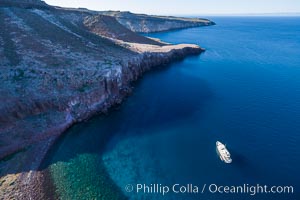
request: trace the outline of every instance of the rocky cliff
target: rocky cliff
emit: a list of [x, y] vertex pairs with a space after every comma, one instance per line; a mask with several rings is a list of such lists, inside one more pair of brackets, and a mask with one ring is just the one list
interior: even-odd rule
[[145, 33], [167, 31], [176, 29], [189, 28], [194, 27], [214, 25], [215, 23], [207, 19], [199, 18], [188, 18], [180, 17], [164, 16], [160, 16], [140, 14], [135, 14], [130, 12], [108, 11], [104, 11], [100, 14], [111, 16], [117, 19], [119, 23], [120, 23], [129, 29], [135, 32]]
[[120, 102], [131, 90], [130, 83], [138, 78], [146, 71], [153, 67], [168, 63], [174, 60], [183, 58], [188, 55], [198, 54], [204, 51], [199, 46], [190, 44], [170, 45], [141, 36], [123, 26], [112, 16], [78, 10], [60, 9], [54, 8], [36, 0], [32, 1], [11, 4], [6, 1], [0, 1], [0, 93], [0, 157], [0, 197], [19, 199], [42, 199], [34, 192], [37, 188], [34, 183], [39, 174], [36, 170], [43, 157], [51, 145], [60, 134], [74, 123], [84, 120], [96, 113], [106, 112], [109, 107]]

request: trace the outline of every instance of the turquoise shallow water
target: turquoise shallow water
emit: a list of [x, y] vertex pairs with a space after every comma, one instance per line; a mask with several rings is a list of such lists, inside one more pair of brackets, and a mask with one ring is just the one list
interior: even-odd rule
[[[121, 106], [105, 116], [100, 116], [72, 128], [55, 144], [43, 166], [51, 172], [56, 191], [64, 198], [81, 199], [85, 198], [114, 199], [128, 198], [133, 199], [275, 199], [300, 199], [300, 185], [299, 181], [300, 155], [300, 18], [275, 18], [243, 17], [213, 18], [217, 26], [195, 28], [148, 35], [173, 43], [196, 43], [207, 49], [204, 54], [186, 59], [158, 69], [146, 74], [135, 86], [134, 93]], [[294, 194], [239, 195], [235, 194], [212, 194], [206, 190], [203, 194], [167, 194], [163, 196], [159, 194], [126, 193], [125, 185], [138, 183], [171, 185], [177, 183], [184, 185], [189, 184], [198, 185], [201, 191], [203, 184], [236, 185], [248, 184], [289, 185], [294, 187]], [[216, 139], [226, 143], [234, 162], [230, 165], [223, 164], [216, 154], [215, 147]]]

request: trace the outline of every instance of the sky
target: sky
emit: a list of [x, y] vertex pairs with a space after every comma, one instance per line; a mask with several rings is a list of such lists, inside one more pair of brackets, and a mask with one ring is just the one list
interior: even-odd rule
[[130, 11], [135, 13], [156, 14], [161, 14], [168, 15], [172, 14], [185, 15], [213, 15], [215, 14], [220, 15], [253, 14], [278, 13], [300, 13], [300, 0], [43, 0], [50, 5], [55, 5], [64, 7], [68, 7], [79, 8], [77, 7], [87, 8], [93, 10], [111, 10]]

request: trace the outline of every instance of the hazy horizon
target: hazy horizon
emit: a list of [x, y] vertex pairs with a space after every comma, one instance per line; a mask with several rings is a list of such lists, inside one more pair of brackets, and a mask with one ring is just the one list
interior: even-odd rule
[[267, 0], [263, 1], [259, 0], [252, 0], [251, 2], [243, 0], [238, 1], [234, 0], [226, 0], [228, 1], [216, 0], [207, 1], [201, 0], [188, 0], [184, 1], [178, 0], [169, 1], [171, 0], [162, 1], [154, 0], [150, 2], [146, 0], [130, 0], [125, 3], [121, 0], [113, 0], [109, 1], [99, 0], [91, 0], [87, 1], [81, 0], [45, 0], [46, 3], [57, 6], [75, 8], [86, 8], [92, 10], [105, 10], [128, 11], [135, 13], [139, 13], [163, 15], [210, 15], [208, 16], [217, 15], [235, 15], [276, 15], [293, 15], [300, 16], [300, 0]]

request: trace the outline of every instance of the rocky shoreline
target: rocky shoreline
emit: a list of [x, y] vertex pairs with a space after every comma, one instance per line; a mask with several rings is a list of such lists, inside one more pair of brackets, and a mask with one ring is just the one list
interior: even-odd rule
[[[42, 188], [44, 173], [39, 167], [48, 151], [60, 135], [74, 124], [88, 119], [96, 114], [106, 113], [110, 107], [120, 103], [132, 90], [131, 83], [141, 77], [143, 73], [155, 67], [167, 64], [175, 60], [182, 59], [190, 55], [197, 55], [205, 50], [194, 44], [183, 44], [173, 45], [139, 35], [134, 32], [141, 30], [138, 24], [132, 24], [131, 30], [122, 25], [119, 21], [125, 24], [124, 14], [132, 20], [148, 20], [146, 31], [152, 30], [160, 24], [168, 23], [168, 29], [177, 28], [180, 20], [180, 27], [189, 27], [212, 24], [207, 20], [167, 17], [160, 17], [122, 13], [118, 13], [118, 16], [109, 16], [112, 14], [76, 9], [66, 9], [49, 6], [38, 0], [30, 0], [26, 1], [14, 0], [13, 3], [0, 2], [0, 26], [4, 28], [0, 29], [0, 65], [2, 69], [0, 75], [0, 90], [1, 94], [0, 119], [0, 199], [44, 199]], [[155, 18], [155, 24], [151, 23]]]
[[[39, 167], [47, 153], [56, 140], [62, 133], [74, 124], [80, 122], [100, 113], [106, 113], [109, 108], [117, 104], [120, 104], [125, 97], [131, 92], [131, 83], [139, 78], [145, 72], [157, 66], [164, 65], [176, 60], [182, 59], [189, 55], [198, 55], [205, 50], [195, 45], [182, 45], [184, 46], [177, 49], [172, 49], [167, 52], [144, 53], [125, 64], [122, 68], [123, 70], [119, 77], [115, 81], [111, 80], [107, 86], [108, 90], [106, 92], [106, 99], [100, 98], [101, 102], [93, 102], [89, 110], [84, 110], [83, 112], [73, 113], [72, 115], [72, 107], [65, 109], [69, 112], [66, 119], [58, 126], [48, 130], [47, 133], [43, 134], [46, 139], [39, 142], [26, 153], [35, 157], [29, 156], [27, 164], [31, 166], [24, 167], [30, 169], [29, 171], [21, 172], [15, 177], [14, 182], [15, 182], [14, 187], [1, 187], [4, 189], [0, 195], [6, 198], [27, 199], [37, 199], [46, 198], [42, 195], [46, 194], [41, 187], [43, 182], [43, 178], [45, 175], [43, 171], [39, 171]], [[11, 151], [16, 151], [19, 149], [11, 149]], [[99, 96], [92, 97], [98, 99]], [[76, 118], [73, 116], [79, 116]], [[16, 147], [20, 149], [20, 146]]]

